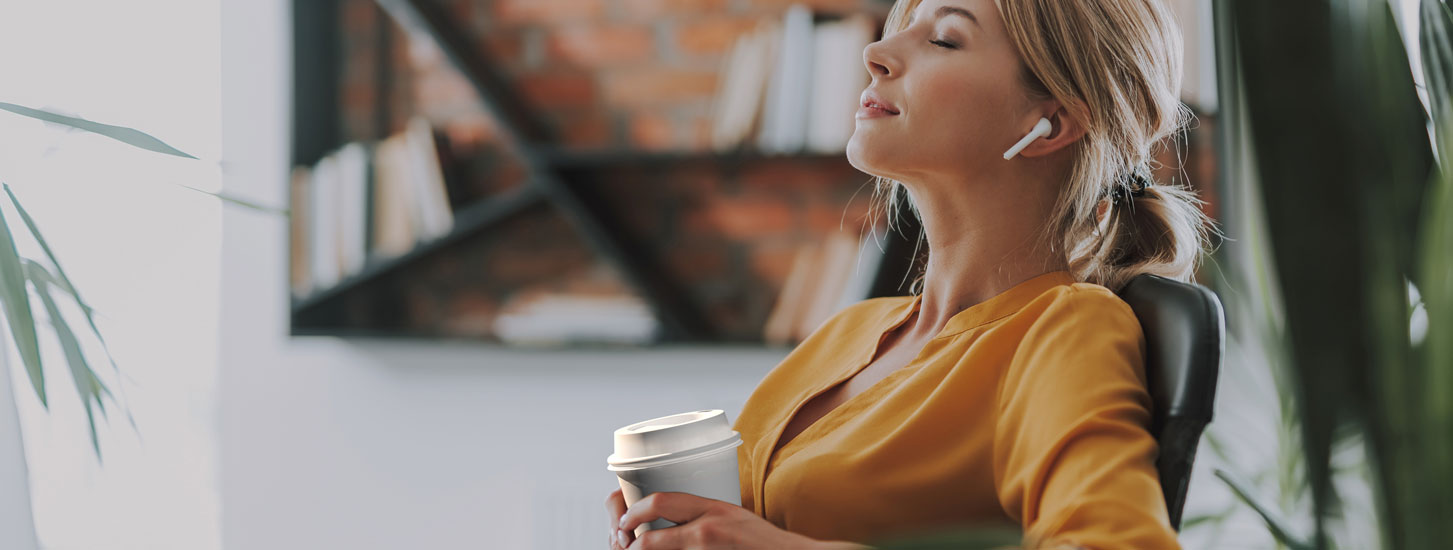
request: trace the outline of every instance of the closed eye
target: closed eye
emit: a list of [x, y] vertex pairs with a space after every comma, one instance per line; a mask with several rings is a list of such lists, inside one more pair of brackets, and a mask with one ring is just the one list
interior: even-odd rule
[[929, 42], [940, 47], [948, 49], [956, 49], [957, 45], [945, 41], [939, 40], [930, 40]]

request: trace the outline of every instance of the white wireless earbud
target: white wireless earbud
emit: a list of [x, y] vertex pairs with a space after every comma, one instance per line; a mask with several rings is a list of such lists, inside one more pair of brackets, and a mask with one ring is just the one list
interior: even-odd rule
[[1030, 144], [1036, 139], [1043, 136], [1047, 136], [1052, 130], [1052, 124], [1049, 119], [1042, 117], [1036, 124], [1030, 133], [1028, 134], [1006, 152], [1003, 157], [1006, 160], [1011, 159]]

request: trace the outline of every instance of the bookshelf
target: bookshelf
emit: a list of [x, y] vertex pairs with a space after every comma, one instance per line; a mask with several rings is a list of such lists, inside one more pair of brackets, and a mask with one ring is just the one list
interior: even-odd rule
[[[540, 208], [552, 208], [562, 216], [593, 255], [613, 267], [646, 304], [661, 327], [660, 344], [722, 342], [704, 314], [689, 297], [682, 283], [673, 279], [591, 194], [594, 173], [624, 166], [663, 167], [685, 163], [703, 163], [725, 172], [761, 162], [785, 157], [744, 148], [728, 152], [651, 152], [626, 149], [582, 150], [561, 148], [560, 142], [491, 58], [438, 3], [427, 0], [375, 0], [379, 8], [408, 32], [429, 37], [474, 90], [527, 171], [525, 182], [516, 188], [454, 208], [454, 224], [447, 233], [421, 242], [402, 255], [383, 259], [369, 258], [362, 268], [328, 286], [290, 300], [291, 335], [355, 335], [417, 337], [430, 335], [403, 331], [382, 334], [348, 325], [347, 298], [377, 291], [378, 282], [428, 257], [446, 253], [451, 247], [515, 217], [528, 215]], [[294, 0], [294, 65], [293, 165], [308, 166], [342, 143], [340, 116], [332, 104], [340, 94], [340, 0]], [[900, 294], [898, 283], [911, 264], [912, 242], [898, 234], [889, 234], [880, 271], [871, 283], [873, 296]], [[375, 74], [380, 90], [388, 85], [387, 53], [380, 53]], [[785, 156], [806, 161], [841, 159], [840, 153], [798, 153]], [[384, 42], [387, 21], [379, 21], [379, 42]], [[903, 234], [917, 235], [916, 227], [904, 227]], [[379, 112], [380, 120], [387, 120], [388, 112]]]

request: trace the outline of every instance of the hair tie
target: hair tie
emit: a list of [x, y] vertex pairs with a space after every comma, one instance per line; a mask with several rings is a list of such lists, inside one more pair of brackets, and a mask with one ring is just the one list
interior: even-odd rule
[[1143, 165], [1139, 165], [1120, 178], [1120, 179], [1112, 189], [1111, 196], [1112, 203], [1116, 204], [1144, 196], [1146, 189], [1154, 185], [1147, 168]]

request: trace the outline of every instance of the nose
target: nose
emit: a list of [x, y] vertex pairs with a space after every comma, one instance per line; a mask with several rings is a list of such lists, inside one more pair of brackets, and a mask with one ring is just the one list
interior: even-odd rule
[[884, 41], [880, 40], [871, 43], [863, 49], [863, 55], [864, 62], [871, 75], [876, 78], [883, 77], [892, 76], [895, 70], [889, 67], [895, 64], [889, 59], [884, 50]]

